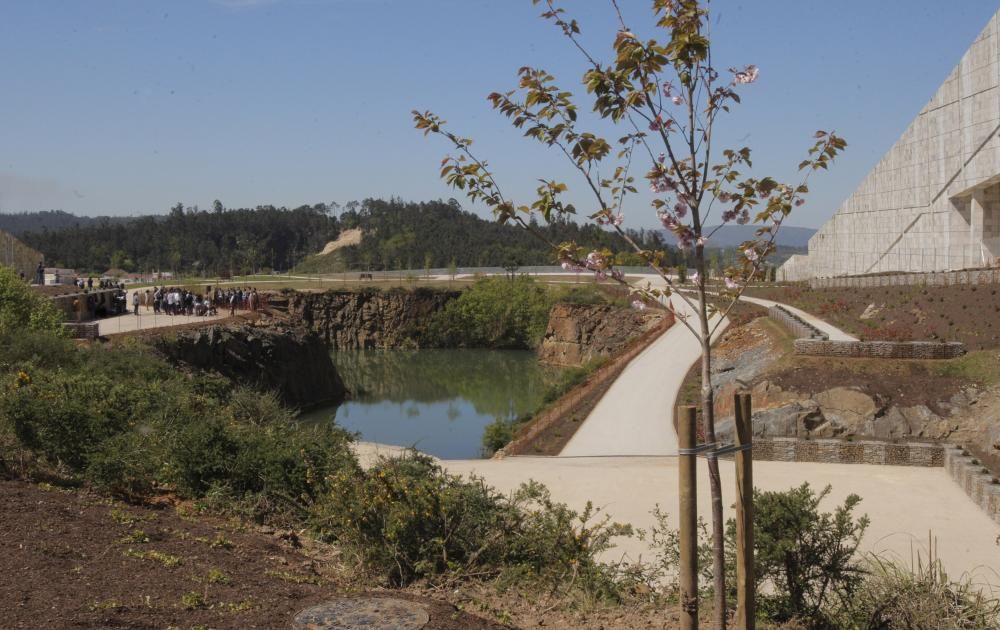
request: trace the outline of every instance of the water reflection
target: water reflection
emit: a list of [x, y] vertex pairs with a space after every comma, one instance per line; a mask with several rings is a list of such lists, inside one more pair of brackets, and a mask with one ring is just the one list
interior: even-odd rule
[[333, 359], [347, 387], [352, 393], [352, 399], [335, 409], [321, 410], [308, 415], [318, 420], [328, 420], [332, 415], [340, 426], [360, 433], [362, 439], [403, 446], [413, 446], [442, 458], [469, 458], [478, 457], [483, 427], [497, 418], [511, 419], [537, 410], [544, 394], [546, 380], [553, 376], [552, 372], [539, 367], [533, 353], [521, 351], [447, 350], [419, 350], [415, 351], [355, 351], [334, 353]]

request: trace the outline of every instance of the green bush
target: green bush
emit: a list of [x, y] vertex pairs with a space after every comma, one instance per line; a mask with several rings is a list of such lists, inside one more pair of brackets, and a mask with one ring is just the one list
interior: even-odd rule
[[[326, 480], [334, 471], [358, 465], [349, 449], [350, 434], [331, 426], [300, 427], [293, 412], [282, 406], [274, 395], [234, 387], [216, 377], [188, 376], [140, 347], [129, 345], [107, 349], [76, 349], [51, 336], [26, 335], [23, 340], [0, 347], [0, 466], [10, 471], [17, 465], [23, 474], [36, 470], [63, 475], [69, 480], [84, 481], [117, 494], [138, 497], [168, 486], [185, 497], [226, 496], [233, 507], [257, 506], [246, 511], [255, 517], [292, 510], [300, 512], [326, 491]], [[53, 348], [64, 356], [58, 367], [45, 358], [45, 348]]]
[[522, 580], [543, 580], [559, 587], [576, 575], [574, 588], [596, 597], [617, 597], [619, 584], [614, 569], [596, 562], [595, 555], [609, 548], [614, 537], [631, 535], [631, 528], [595, 518], [596, 512], [591, 506], [579, 514], [553, 501], [545, 488], [537, 484], [527, 484], [510, 496], [500, 494], [478, 478], [465, 479], [445, 473], [432, 459], [414, 452], [400, 458], [382, 460], [369, 471], [352, 474], [344, 470], [334, 476], [327, 499], [316, 506], [315, 523], [318, 530], [357, 558], [361, 567], [395, 585], [405, 585], [419, 579], [454, 578], [473, 575], [481, 577], [514, 576]]
[[44, 331], [57, 334], [61, 333], [63, 318], [62, 313], [52, 305], [50, 301], [33, 293], [31, 289], [19, 276], [13, 268], [0, 265], [0, 335], [17, 334], [27, 331]]
[[[810, 628], [835, 628], [830, 611], [855, 597], [865, 577], [865, 571], [856, 558], [856, 552], [869, 521], [865, 515], [855, 519], [854, 512], [861, 500], [859, 496], [852, 494], [832, 513], [820, 512], [819, 505], [830, 492], [830, 485], [817, 494], [806, 482], [799, 487], [780, 492], [754, 490], [754, 531], [755, 569], [758, 614], [767, 620], [780, 623], [796, 620], [807, 623]], [[730, 520], [727, 529], [728, 557], [735, 558], [735, 521]]]
[[551, 300], [545, 288], [527, 277], [517, 277], [513, 279], [499, 278], [482, 278], [434, 316], [429, 325], [429, 336], [434, 344], [445, 347], [517, 348], [528, 349], [536, 347], [540, 342], [547, 326]]
[[486, 458], [491, 457], [498, 451], [508, 444], [513, 439], [515, 423], [499, 416], [492, 422], [484, 427], [482, 442], [481, 455]]

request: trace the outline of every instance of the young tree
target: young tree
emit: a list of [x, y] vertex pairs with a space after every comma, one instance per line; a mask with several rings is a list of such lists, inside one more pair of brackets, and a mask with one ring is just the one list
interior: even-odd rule
[[[601, 63], [580, 41], [580, 25], [552, 0], [531, 0], [544, 6], [543, 18], [552, 22], [581, 56], [586, 68], [582, 79], [597, 116], [625, 129], [615, 152], [612, 142], [585, 128], [572, 93], [559, 88], [554, 77], [541, 68], [523, 67], [518, 71], [519, 89], [488, 95], [493, 106], [527, 136], [548, 145], [568, 159], [593, 197], [593, 205], [586, 217], [624, 237], [659, 277], [659, 284], [630, 289], [653, 299], [677, 294], [684, 311], [677, 319], [700, 339], [701, 350], [701, 413], [707, 443], [716, 443], [711, 365], [711, 338], [748, 283], [761, 274], [763, 261], [773, 251], [776, 233], [793, 208], [804, 203], [809, 172], [825, 168], [847, 144], [833, 133], [819, 131], [806, 159], [798, 166], [806, 174], [797, 186], [783, 184], [770, 177], [755, 177], [743, 171], [752, 167], [750, 147], [718, 149], [713, 132], [717, 117], [741, 101], [737, 89], [757, 81], [759, 70], [754, 64], [730, 69], [726, 77], [713, 66], [707, 7], [697, 0], [653, 0], [652, 19], [666, 41], [641, 40], [627, 24], [616, 0], [610, 0], [618, 19], [611, 63]], [[530, 222], [535, 212], [551, 223], [577, 211], [562, 199], [569, 187], [563, 182], [541, 179], [534, 202], [520, 206], [504, 194], [487, 162], [471, 152], [472, 140], [448, 130], [443, 119], [429, 111], [413, 111], [415, 128], [447, 138], [457, 152], [441, 161], [441, 178], [476, 202], [485, 203], [502, 222], [512, 222], [545, 238]], [[668, 275], [662, 253], [641, 249], [622, 228], [625, 196], [637, 192], [631, 167], [638, 159], [649, 163], [645, 175], [653, 194], [652, 207], [663, 226], [672, 232], [687, 259], [681, 263], [694, 266], [692, 293], [674, 293], [675, 281]], [[751, 215], [760, 226], [754, 239], [743, 243], [740, 262], [723, 270], [725, 288], [712, 305], [706, 292], [706, 242], [715, 233], [706, 229], [708, 222], [748, 224]], [[715, 626], [724, 629], [726, 620], [723, 505], [717, 457], [708, 460], [712, 508]], [[590, 271], [629, 286], [607, 250], [586, 252], [574, 243], [552, 243], [565, 268]]]

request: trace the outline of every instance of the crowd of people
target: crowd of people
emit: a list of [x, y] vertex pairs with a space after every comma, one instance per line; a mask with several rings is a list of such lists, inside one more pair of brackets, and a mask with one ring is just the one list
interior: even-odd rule
[[248, 287], [227, 289], [207, 287], [203, 294], [179, 287], [155, 287], [133, 291], [132, 303], [134, 315], [138, 315], [142, 306], [147, 311], [151, 310], [155, 313], [168, 315], [209, 316], [217, 315], [220, 310], [228, 309], [231, 316], [235, 315], [237, 310], [258, 311], [261, 307], [261, 297], [255, 288]]

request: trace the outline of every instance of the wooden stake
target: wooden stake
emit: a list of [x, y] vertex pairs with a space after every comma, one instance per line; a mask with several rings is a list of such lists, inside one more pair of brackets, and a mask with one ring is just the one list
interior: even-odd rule
[[696, 435], [697, 412], [695, 406], [679, 406], [677, 409], [679, 446], [681, 453], [678, 458], [679, 498], [680, 578], [680, 629], [685, 630], [697, 630], [698, 626], [697, 505], [696, 455], [690, 452], [696, 445]]
[[[752, 452], [749, 448], [735, 453], [737, 495], [736, 508], [736, 572], [737, 606], [735, 622], [735, 628], [739, 630], [753, 630], [755, 626], [755, 579], [754, 574], [753, 507]], [[736, 440], [738, 446], [751, 446], [753, 432], [751, 395], [747, 393], [737, 393], [734, 397]]]

